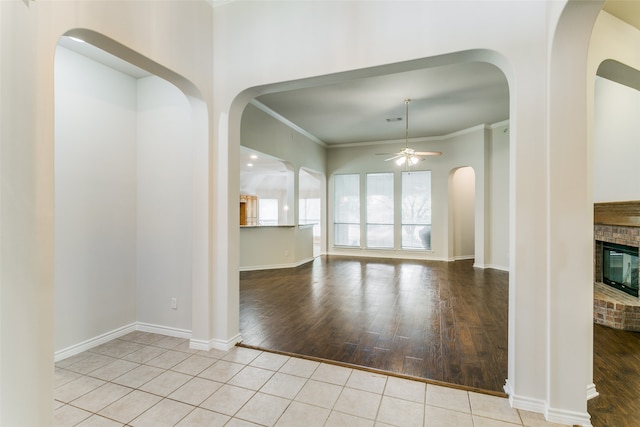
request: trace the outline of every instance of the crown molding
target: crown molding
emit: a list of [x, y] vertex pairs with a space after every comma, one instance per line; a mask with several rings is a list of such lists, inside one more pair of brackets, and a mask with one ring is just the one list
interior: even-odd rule
[[[469, 128], [450, 133], [445, 135], [437, 136], [421, 137], [409, 138], [407, 143], [414, 144], [424, 142], [440, 142], [458, 136], [478, 131], [480, 130], [491, 129], [493, 125], [480, 124]], [[405, 139], [395, 139], [393, 140], [372, 141], [341, 144], [332, 144], [327, 147], [333, 149], [336, 148], [345, 148], [358, 147], [382, 145], [405, 143]], [[508, 121], [498, 123], [508, 123]]]
[[292, 122], [270, 108], [264, 104], [260, 102], [255, 99], [251, 99], [250, 103], [259, 109], [282, 123], [292, 129], [301, 134], [315, 143], [325, 148], [328, 147], [326, 143], [302, 128]]

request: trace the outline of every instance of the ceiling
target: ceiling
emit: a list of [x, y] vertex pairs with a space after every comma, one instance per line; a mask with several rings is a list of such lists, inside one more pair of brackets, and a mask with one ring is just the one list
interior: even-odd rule
[[623, 21], [639, 29], [640, 29], [640, 1], [634, 0], [607, 0], [602, 9]]
[[152, 74], [120, 58], [94, 46], [79, 39], [67, 36], [63, 36], [58, 40], [58, 45], [68, 49], [102, 64], [138, 79], [139, 78], [150, 76]]
[[[405, 139], [405, 99], [410, 97], [409, 112], [409, 138], [441, 136], [478, 125], [495, 123], [508, 119], [509, 97], [507, 82], [501, 71], [494, 66], [486, 63], [464, 63], [387, 75], [352, 80], [337, 84], [312, 87], [262, 95], [255, 100], [305, 131], [321, 143], [331, 146]], [[144, 71], [85, 43], [77, 43], [64, 36], [59, 44], [139, 78], [150, 75]], [[640, 1], [609, 0], [605, 3], [604, 10], [640, 29]], [[386, 119], [401, 119], [392, 122]]]
[[[500, 70], [488, 63], [465, 63], [388, 75], [359, 79], [337, 84], [275, 93], [259, 96], [257, 101], [306, 131], [328, 146], [395, 140], [402, 140], [405, 135], [405, 120], [404, 99], [410, 98], [409, 111], [409, 138], [441, 136], [482, 124], [490, 124], [509, 119], [509, 93], [506, 79]], [[640, 29], [640, 1], [630, 1], [608, 0], [603, 9], [624, 21]], [[394, 118], [400, 121], [386, 121]]]
[[490, 124], [508, 119], [509, 107], [509, 93], [506, 79], [500, 70], [491, 64], [477, 62], [451, 65], [346, 81], [342, 83], [274, 93], [257, 97], [258, 101], [314, 136], [329, 146], [380, 141], [401, 140], [405, 138], [405, 99], [411, 99], [409, 106], [409, 138], [440, 136], [485, 123]]

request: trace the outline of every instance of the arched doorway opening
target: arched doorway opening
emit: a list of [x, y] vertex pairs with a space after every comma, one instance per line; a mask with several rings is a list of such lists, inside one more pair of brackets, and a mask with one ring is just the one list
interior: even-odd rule
[[[638, 179], [637, 172], [633, 159], [638, 158], [638, 145], [637, 112], [640, 106], [640, 71], [616, 60], [608, 59], [600, 63], [593, 78], [592, 187], [594, 207], [594, 303], [593, 382], [597, 387], [598, 397], [589, 401], [588, 408], [594, 425], [625, 425], [632, 419], [637, 419], [640, 414], [630, 402], [638, 401], [632, 385], [640, 381], [640, 371], [637, 366], [636, 356], [640, 350], [640, 340], [633, 320], [627, 320], [625, 315], [620, 322], [619, 314], [632, 309], [635, 300], [618, 288], [609, 286], [604, 278], [617, 272], [613, 262], [606, 267], [611, 258], [603, 256], [603, 246], [613, 243], [636, 251], [640, 243], [637, 238], [637, 228], [632, 219], [640, 196], [635, 187], [625, 184]], [[617, 269], [631, 277], [617, 279], [628, 287], [630, 292], [637, 286], [637, 261], [625, 271], [624, 267]], [[624, 378], [610, 374], [612, 365], [617, 370], [625, 373]], [[620, 260], [624, 257], [623, 252], [616, 252], [613, 259]], [[609, 310], [603, 309], [610, 303], [616, 308]], [[622, 54], [619, 59], [629, 59]], [[613, 237], [613, 229], [618, 237]]]
[[[425, 137], [412, 140], [413, 144], [421, 143], [425, 145], [439, 143], [444, 154], [441, 158], [425, 159], [424, 163], [416, 165], [413, 169], [428, 171], [435, 177], [432, 182], [435, 189], [434, 196], [433, 220], [432, 224], [438, 224], [434, 236], [433, 245], [421, 246], [418, 251], [413, 251], [407, 258], [432, 259], [444, 252], [446, 260], [447, 240], [447, 233], [452, 224], [447, 223], [450, 208], [448, 204], [449, 198], [447, 186], [449, 173], [453, 167], [457, 167], [462, 164], [482, 167], [482, 173], [492, 173], [484, 170], [485, 163], [492, 163], [489, 159], [491, 152], [485, 148], [492, 132], [497, 132], [506, 135], [508, 145], [508, 133], [504, 133], [501, 127], [506, 127], [501, 124], [499, 129], [483, 124], [465, 129], [459, 129], [460, 133], [453, 133], [440, 138], [436, 137], [429, 138]], [[298, 135], [291, 131], [281, 131], [279, 125], [274, 125], [272, 131], [261, 118], [260, 135], [262, 144], [267, 144], [268, 137], [272, 137], [271, 145], [272, 149], [291, 156], [296, 159], [313, 157], [321, 159], [326, 156], [325, 175], [330, 176], [338, 174], [358, 174], [360, 178], [360, 194], [366, 195], [366, 175], [384, 172], [390, 175], [398, 176], [395, 199], [402, 199], [402, 192], [400, 174], [393, 162], [384, 162], [384, 159], [375, 153], [393, 152], [399, 143], [395, 141], [385, 141], [390, 147], [386, 147], [381, 143], [362, 147], [355, 143], [341, 149], [319, 150], [320, 154], [315, 152], [307, 153], [300, 145], [290, 144]], [[309, 99], [302, 97], [304, 90], [298, 93], [295, 89], [284, 95], [286, 88], [277, 84], [246, 91], [236, 99], [236, 103], [231, 111], [242, 111], [242, 121], [240, 126], [234, 128], [233, 124], [237, 116], [231, 118], [230, 139], [236, 134], [238, 140], [245, 144], [246, 138], [245, 131], [249, 127], [246, 121], [248, 116], [247, 112], [251, 106], [243, 110], [246, 105], [246, 99], [256, 96], [259, 102], [268, 102], [268, 97], [260, 97], [259, 94], [272, 94], [285, 96], [294, 94], [309, 103]], [[463, 68], [471, 58], [479, 60], [476, 54], [483, 55], [475, 52], [468, 57], [464, 54], [447, 56], [446, 62]], [[501, 123], [508, 118], [509, 104], [508, 84], [503, 71], [494, 65], [490, 65], [501, 79], [500, 83], [507, 93], [507, 116], [502, 116], [492, 124]], [[403, 64], [395, 64], [394, 71], [406, 65], [407, 69], [415, 71], [417, 67], [438, 68], [442, 63], [434, 64], [430, 63], [430, 59], [425, 59], [419, 63]], [[305, 81], [296, 82], [296, 86], [304, 88], [309, 87], [318, 90], [324, 87], [322, 83], [323, 78], [318, 78]], [[473, 178], [472, 183], [473, 192], [471, 222], [476, 221], [473, 212], [475, 208], [475, 180], [476, 174], [475, 169], [471, 169]], [[374, 72], [379, 77], [389, 77], [389, 72], [383, 67], [374, 70], [370, 69], [365, 74], [369, 76]], [[503, 227], [501, 238], [508, 241], [509, 220], [499, 223], [497, 227]], [[333, 203], [329, 199], [326, 206], [329, 227], [331, 227]], [[502, 171], [509, 171], [509, 155], [500, 158]], [[469, 256], [475, 256], [475, 236], [472, 230], [470, 242], [472, 248]], [[502, 199], [504, 205], [509, 206], [509, 201], [507, 190], [508, 186], [504, 186], [505, 193]], [[506, 351], [505, 354], [499, 375], [503, 377], [506, 370]], [[503, 259], [508, 259], [509, 248], [507, 244], [502, 244], [501, 248], [505, 251]], [[334, 244], [329, 235], [328, 244], [328, 252], [332, 251]], [[260, 347], [260, 343], [251, 342], [248, 338], [245, 342], [247, 345]], [[349, 79], [346, 75], [358, 73], [345, 73], [345, 82], [357, 78], [352, 75]], [[481, 209], [484, 217], [490, 215], [484, 205]], [[436, 109], [425, 100], [423, 106], [427, 105], [426, 109]], [[462, 171], [460, 181], [465, 183], [469, 181], [468, 177], [462, 177]], [[398, 214], [401, 214], [401, 203], [396, 203]], [[458, 205], [459, 210], [464, 210], [462, 199]], [[451, 150], [447, 151], [444, 146], [451, 142]], [[459, 189], [460, 198], [465, 199], [466, 195]], [[483, 239], [491, 240], [491, 235], [483, 235]], [[395, 253], [394, 258], [403, 258], [402, 254]], [[505, 303], [503, 319], [507, 317]], [[360, 206], [367, 205], [360, 200]], [[277, 328], [282, 335], [283, 328]], [[266, 343], [269, 339], [263, 339], [262, 343]], [[331, 200], [331, 187], [328, 191]], [[508, 345], [505, 341], [502, 350]], [[378, 257], [386, 255], [379, 252]], [[311, 142], [310, 147], [317, 149]], [[461, 182], [459, 188], [465, 188]], [[332, 76], [334, 83], [337, 76]], [[502, 377], [498, 383], [504, 382]], [[362, 244], [357, 248], [362, 250]], [[329, 187], [335, 184], [330, 182]], [[363, 242], [367, 239], [359, 239]], [[503, 284], [508, 285], [507, 280]], [[408, 171], [404, 173], [414, 173]]]
[[298, 201], [299, 205], [298, 224], [303, 225], [308, 224], [313, 225], [313, 256], [316, 257], [320, 255], [326, 247], [325, 239], [323, 237], [325, 234], [325, 228], [323, 225], [323, 218], [326, 218], [326, 214], [322, 208], [325, 204], [324, 177], [322, 173], [309, 170], [305, 168], [301, 168], [299, 172], [299, 192]]
[[450, 227], [453, 260], [473, 259], [475, 255], [475, 217], [476, 205], [475, 190], [476, 182], [473, 167], [459, 167], [451, 172], [450, 189], [449, 195], [450, 199], [450, 216], [452, 219], [452, 224]]

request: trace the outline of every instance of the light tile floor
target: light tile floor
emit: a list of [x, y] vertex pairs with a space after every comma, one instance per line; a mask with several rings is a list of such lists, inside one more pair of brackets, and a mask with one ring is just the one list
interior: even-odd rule
[[56, 363], [54, 400], [55, 426], [141, 426], [210, 426], [247, 427], [251, 426], [336, 427], [384, 426], [415, 427], [445, 426], [459, 427], [558, 426], [545, 422], [542, 415], [510, 408], [507, 399], [312, 361], [239, 347], [227, 352], [213, 350], [208, 352], [189, 349], [188, 340], [137, 331]]

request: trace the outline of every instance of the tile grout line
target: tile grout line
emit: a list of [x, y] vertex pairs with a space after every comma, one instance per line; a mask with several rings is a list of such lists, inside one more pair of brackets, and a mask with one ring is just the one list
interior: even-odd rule
[[[288, 359], [276, 368], [252, 365], [262, 354], [278, 354], [258, 349], [250, 349], [259, 352], [253, 357], [241, 361], [230, 356], [230, 352], [239, 351], [242, 347], [236, 347], [228, 352], [212, 357], [203, 355], [196, 351], [176, 350], [178, 346], [184, 345], [184, 341], [176, 343], [172, 348], [160, 347], [152, 345], [163, 338], [149, 344], [137, 343], [144, 347], [117, 357], [90, 349], [85, 352], [92, 354], [67, 365], [57, 366], [54, 368], [79, 376], [56, 387], [62, 387], [82, 378], [90, 378], [102, 382], [102, 384], [74, 398], [69, 402], [53, 399], [61, 404], [56, 410], [66, 406], [90, 413], [80, 423], [87, 421], [90, 417], [97, 416], [119, 423], [121, 422], [109, 417], [98, 413], [136, 391], [156, 396], [159, 400], [123, 425], [128, 425], [136, 419], [147, 413], [162, 402], [166, 400], [189, 406], [189, 411], [175, 423], [180, 423], [197, 409], [212, 411], [201, 405], [215, 394], [220, 387], [196, 404], [186, 402], [170, 396], [190, 382], [197, 378], [251, 391], [251, 396], [232, 415], [211, 411], [229, 418], [228, 422], [234, 419], [246, 420], [237, 416], [256, 395], [261, 394], [287, 400], [286, 406], [276, 419], [275, 423], [279, 422], [290, 407], [296, 402], [327, 410], [328, 414], [324, 424], [326, 425], [333, 412], [340, 413], [365, 419], [369, 419], [335, 409], [346, 388], [377, 394], [378, 404], [373, 422], [377, 422], [380, 417], [384, 399], [389, 390], [389, 380], [395, 376], [373, 372], [352, 367], [347, 367], [316, 360], [310, 360], [294, 356], [284, 355]], [[76, 406], [73, 402], [109, 384], [125, 388], [127, 393], [95, 411]], [[330, 407], [322, 406], [297, 399], [312, 380], [323, 384], [339, 386], [340, 391]], [[304, 382], [292, 397], [283, 397], [262, 390], [276, 374], [289, 375], [300, 378], [304, 378]], [[140, 389], [165, 373], [173, 373], [186, 376], [187, 380], [165, 395]], [[248, 367], [268, 371], [270, 375], [256, 390], [242, 385], [229, 384], [237, 375]], [[378, 394], [365, 388], [358, 388], [348, 385], [356, 372], [367, 373], [384, 376], [384, 385]], [[118, 383], [113, 381], [142, 366], [155, 368], [162, 371], [135, 387]], [[199, 376], [205, 371], [222, 361], [242, 365], [241, 369], [222, 382]], [[138, 365], [108, 380], [90, 375], [118, 361], [126, 361]], [[327, 366], [337, 366], [351, 371], [344, 381], [339, 384], [330, 381], [328, 377], [313, 378], [323, 364]], [[173, 369], [194, 356], [211, 358], [212, 363], [194, 373], [185, 373]], [[317, 364], [308, 375], [301, 376], [281, 371], [292, 360], [306, 360]], [[112, 360], [86, 373], [77, 372], [70, 368], [84, 360], [88, 363], [91, 355], [107, 357]], [[168, 367], [160, 367], [146, 364], [170, 351], [184, 353], [184, 358]], [[159, 348], [166, 351], [142, 363], [130, 361], [126, 357], [147, 347]], [[424, 385], [424, 398], [420, 404], [422, 408], [422, 426], [427, 422], [427, 409], [434, 406], [428, 403], [428, 390], [430, 386], [446, 387], [441, 385], [415, 381]], [[475, 417], [505, 422], [510, 422], [500, 418], [476, 414], [471, 403], [471, 392], [467, 390], [460, 390], [466, 392], [466, 399], [469, 406], [472, 423], [476, 424]], [[520, 410], [515, 409], [520, 426], [526, 425]], [[393, 398], [406, 402], [419, 403], [402, 397]], [[413, 381], [409, 378], [399, 378]], [[133, 341], [121, 340], [128, 343]], [[452, 411], [464, 414], [464, 412]], [[447, 408], [440, 409], [453, 410]]]

